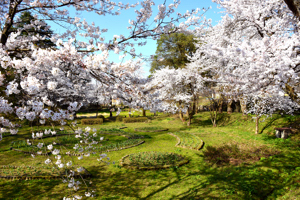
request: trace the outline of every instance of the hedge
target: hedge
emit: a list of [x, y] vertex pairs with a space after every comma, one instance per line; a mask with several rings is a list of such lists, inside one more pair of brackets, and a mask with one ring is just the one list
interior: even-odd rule
[[102, 115], [98, 115], [97, 118], [101, 118], [103, 119], [106, 118]]
[[92, 125], [99, 124], [103, 124], [103, 119], [101, 118], [93, 118], [91, 119], [81, 119], [81, 124], [84, 125]]
[[117, 122], [122, 122], [124, 118], [123, 116], [117, 116], [116, 119]]
[[136, 118], [123, 118], [123, 122], [126, 123], [130, 123], [141, 122], [145, 122], [149, 119], [146, 117], [138, 117]]

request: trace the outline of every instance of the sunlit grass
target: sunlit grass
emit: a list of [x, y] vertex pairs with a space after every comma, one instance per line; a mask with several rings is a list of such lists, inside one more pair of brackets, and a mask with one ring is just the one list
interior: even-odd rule
[[[204, 112], [196, 115], [189, 128], [175, 116], [161, 115], [157, 117], [151, 116], [151, 122], [126, 124], [127, 128], [121, 130], [126, 132], [144, 136], [145, 143], [135, 147], [118, 151], [109, 152], [110, 162], [115, 161], [115, 164], [107, 165], [98, 162], [95, 155], [76, 162], [86, 167], [93, 175], [92, 181], [98, 195], [97, 199], [203, 199], [293, 199], [299, 195], [299, 169], [300, 164], [299, 155], [300, 140], [297, 134], [286, 140], [274, 138], [274, 127], [286, 127], [295, 122], [298, 116], [284, 116], [279, 118], [275, 115], [260, 124], [260, 130], [263, 130], [262, 134], [254, 135], [255, 124], [251, 117], [236, 113], [229, 115], [225, 113], [221, 115], [216, 128], [212, 127], [208, 113]], [[62, 199], [67, 186], [60, 181], [56, 180], [45, 181], [41, 180], [27, 181], [9, 181], [0, 179], [0, 199]], [[204, 161], [203, 152], [208, 145], [217, 147], [228, 143], [235, 143], [249, 149], [254, 149], [263, 146], [280, 150], [280, 154], [264, 158], [252, 163], [242, 163], [236, 166], [229, 165], [217, 166]], [[150, 171], [142, 171], [126, 169], [119, 166], [119, 162], [122, 157], [129, 154], [154, 151], [180, 154], [189, 159], [189, 163], [178, 168]], [[45, 157], [39, 155], [34, 159], [29, 155], [9, 150], [11, 141], [22, 141], [26, 138], [31, 137], [32, 129], [28, 127], [23, 127], [16, 137], [4, 137], [0, 144], [0, 165], [32, 165], [43, 168]], [[176, 138], [167, 134], [169, 132], [180, 132], [193, 133], [205, 142], [204, 150], [198, 151], [174, 147], [177, 142]], [[127, 140], [124, 136], [102, 134], [98, 133], [99, 137], [104, 136], [105, 140], [102, 145], [111, 144]], [[116, 129], [126, 125], [121, 122], [104, 122], [104, 124], [91, 126], [91, 128]], [[170, 129], [166, 132], [153, 132], [133, 131], [137, 128], [144, 129], [155, 127]], [[53, 141], [49, 137], [46, 141]], [[128, 111], [122, 114], [128, 115]], [[34, 131], [39, 130], [35, 126]]]

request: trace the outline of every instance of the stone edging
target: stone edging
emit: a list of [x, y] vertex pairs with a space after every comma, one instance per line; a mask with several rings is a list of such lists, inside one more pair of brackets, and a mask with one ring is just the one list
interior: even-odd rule
[[123, 129], [128, 128], [126, 126], [125, 127], [121, 127], [118, 129]]
[[189, 160], [185, 158], [184, 159], [184, 160], [179, 162], [178, 164], [174, 165], [167, 165], [161, 166], [145, 167], [134, 166], [130, 166], [126, 164], [124, 164], [125, 157], [126, 158], [131, 154], [127, 155], [121, 158], [120, 163], [121, 166], [129, 169], [133, 169], [134, 171], [134, 169], [143, 170], [153, 170], [166, 169], [172, 167], [179, 167], [185, 164], [189, 163]]
[[204, 144], [203, 140], [199, 138], [201, 140], [201, 144], [198, 148], [194, 149], [195, 148], [189, 148], [185, 146], [180, 146], [181, 141], [179, 137], [176, 135], [172, 133], [167, 133], [170, 135], [176, 137], [178, 142], [177, 142], [175, 146], [178, 147], [179, 147], [187, 149], [195, 150], [199, 150], [203, 148]]
[[138, 128], [133, 130], [136, 130], [134, 131], [141, 132], [161, 132], [170, 130], [168, 129], [153, 130], [153, 131], [150, 130], [146, 131], [148, 130], [143, 131], [145, 130], [138, 130]]
[[[103, 151], [101, 153], [105, 152], [109, 152], [122, 150], [130, 148], [143, 144], [145, 141], [142, 141], [138, 143], [137, 144], [125, 147], [119, 149], [115, 149]], [[71, 153], [67, 154], [66, 152], [67, 155], [72, 156], [79, 156], [84, 155], [84, 153], [80, 154]]]

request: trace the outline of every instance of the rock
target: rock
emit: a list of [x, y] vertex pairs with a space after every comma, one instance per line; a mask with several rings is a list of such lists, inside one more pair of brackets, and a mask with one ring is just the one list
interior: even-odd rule
[[289, 135], [289, 132], [285, 130], [284, 130], [281, 135], [282, 140], [283, 139], [287, 139]]

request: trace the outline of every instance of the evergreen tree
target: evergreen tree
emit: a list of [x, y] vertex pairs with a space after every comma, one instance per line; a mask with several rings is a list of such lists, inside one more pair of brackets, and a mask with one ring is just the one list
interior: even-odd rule
[[173, 34], [166, 35], [162, 35], [157, 41], [157, 46], [156, 55], [154, 56], [154, 60], [152, 61], [151, 66], [150, 72], [153, 73], [157, 70], [164, 68], [165, 66], [169, 66], [170, 68], [174, 68], [176, 69], [185, 67], [186, 63], [188, 63], [187, 55], [191, 56], [196, 50], [195, 43], [197, 42], [194, 35], [190, 34], [180, 33], [171, 33]]

